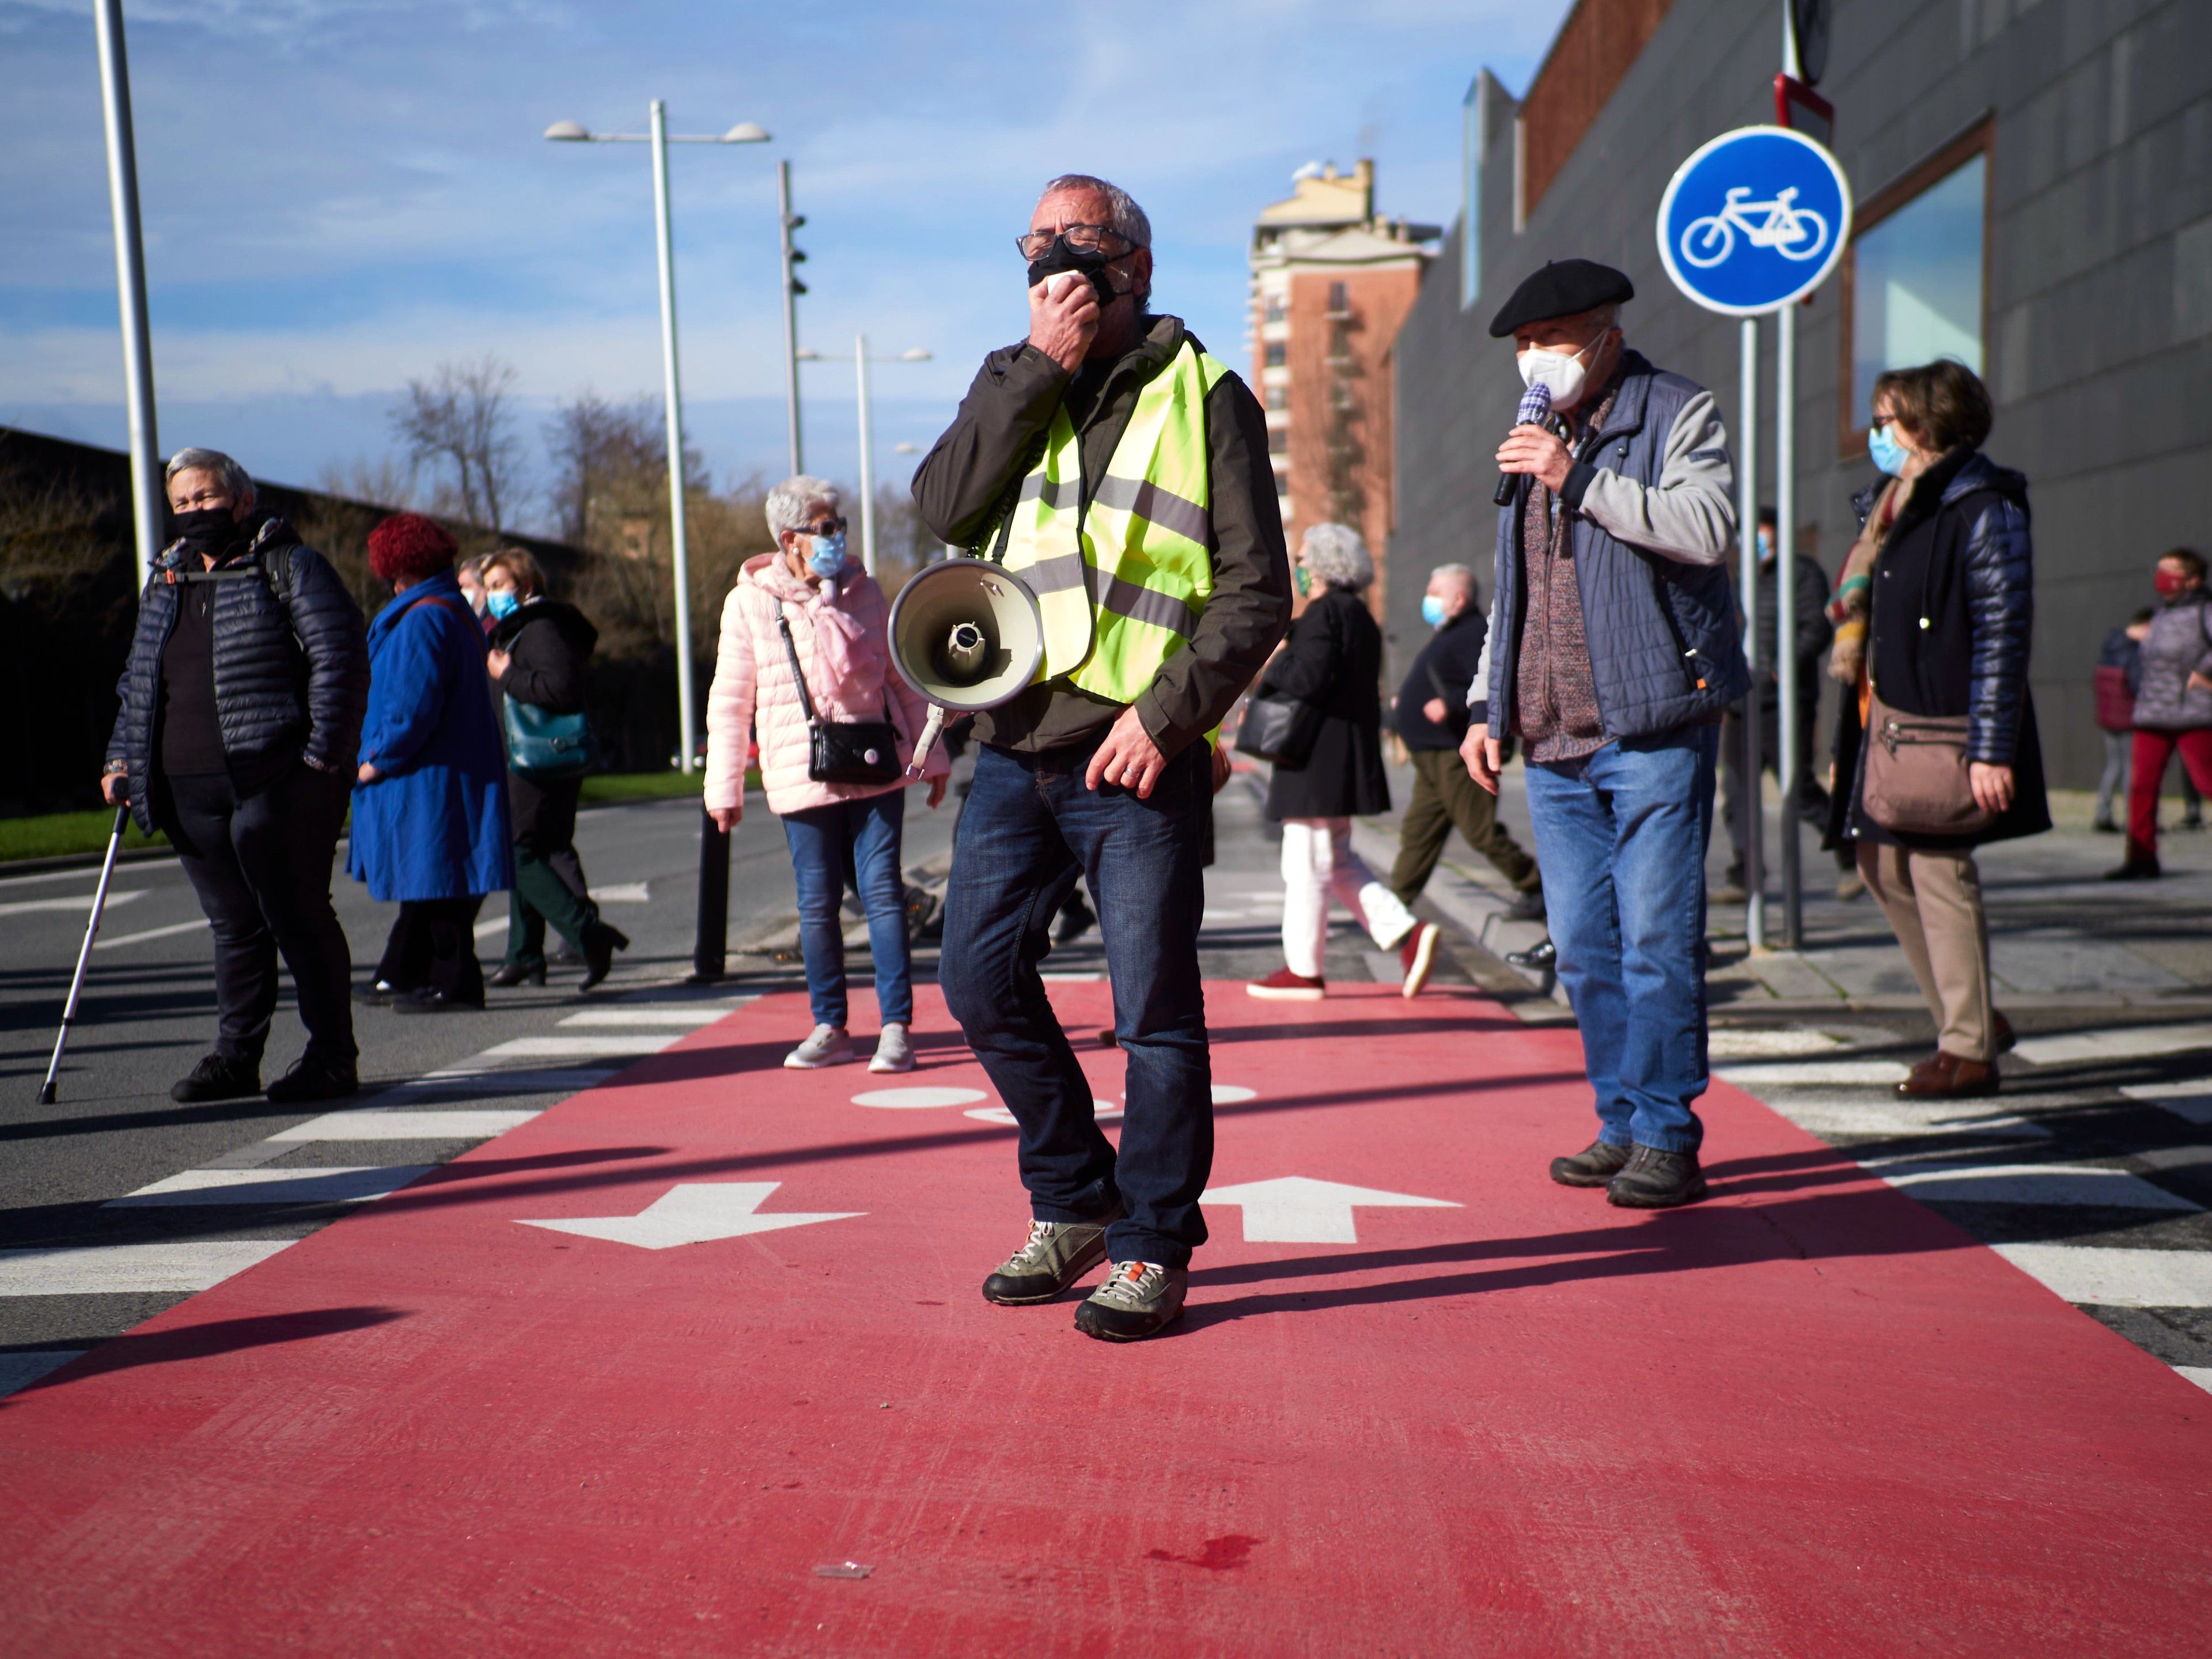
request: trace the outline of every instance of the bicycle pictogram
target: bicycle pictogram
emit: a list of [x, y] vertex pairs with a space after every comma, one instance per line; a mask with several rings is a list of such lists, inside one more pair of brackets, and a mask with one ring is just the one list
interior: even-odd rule
[[1727, 260], [1735, 250], [1736, 231], [1741, 230], [1753, 247], [1769, 248], [1794, 262], [1814, 260], [1827, 246], [1830, 228], [1825, 217], [1814, 209], [1796, 207], [1797, 186], [1782, 187], [1773, 199], [1762, 202], [1750, 201], [1751, 186], [1729, 187], [1720, 211], [1693, 220], [1682, 234], [1679, 249], [1685, 262], [1696, 268], [1707, 270]]

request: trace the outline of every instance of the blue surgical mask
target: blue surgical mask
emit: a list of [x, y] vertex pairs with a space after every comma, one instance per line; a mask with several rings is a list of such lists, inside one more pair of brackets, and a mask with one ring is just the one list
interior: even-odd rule
[[1441, 598], [1433, 594], [1426, 594], [1422, 599], [1420, 611], [1423, 620], [1432, 628], [1441, 627], [1447, 619], [1444, 603]]
[[1907, 459], [1907, 452], [1891, 432], [1892, 422], [1885, 422], [1870, 428], [1868, 444], [1869, 459], [1883, 473], [1898, 477]]
[[814, 535], [807, 563], [813, 571], [826, 580], [836, 577], [842, 571], [846, 560], [846, 534], [841, 531], [830, 536]]
[[1311, 582], [1310, 572], [1304, 566], [1299, 564], [1293, 568], [1294, 585], [1299, 596], [1306, 596], [1310, 592]]
[[1771, 559], [1775, 556], [1771, 536], [1765, 528], [1762, 527], [1757, 532], [1756, 539], [1758, 556], [1762, 561]]
[[513, 590], [487, 591], [485, 601], [485, 611], [496, 620], [503, 620], [520, 608], [520, 596]]

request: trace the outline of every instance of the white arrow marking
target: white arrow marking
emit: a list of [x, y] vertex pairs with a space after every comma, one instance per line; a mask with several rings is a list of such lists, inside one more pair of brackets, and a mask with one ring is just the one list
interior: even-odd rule
[[1377, 1190], [1299, 1176], [1285, 1177], [1205, 1191], [1200, 1203], [1233, 1205], [1243, 1207], [1245, 1242], [1357, 1243], [1354, 1207], [1462, 1207], [1453, 1201]]
[[691, 1183], [677, 1185], [636, 1216], [522, 1220], [520, 1224], [655, 1249], [774, 1231], [842, 1218], [853, 1218], [866, 1212], [799, 1212], [762, 1215], [755, 1212], [781, 1183], [770, 1182], [747, 1183]]

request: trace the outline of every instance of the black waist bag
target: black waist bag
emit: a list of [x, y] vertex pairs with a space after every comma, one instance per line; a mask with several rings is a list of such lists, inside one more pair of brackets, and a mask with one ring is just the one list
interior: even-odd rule
[[796, 690], [810, 732], [809, 778], [815, 781], [849, 785], [876, 785], [895, 782], [903, 775], [896, 732], [887, 714], [884, 721], [838, 722], [820, 720], [811, 696], [781, 600], [777, 602], [777, 622], [787, 654]]

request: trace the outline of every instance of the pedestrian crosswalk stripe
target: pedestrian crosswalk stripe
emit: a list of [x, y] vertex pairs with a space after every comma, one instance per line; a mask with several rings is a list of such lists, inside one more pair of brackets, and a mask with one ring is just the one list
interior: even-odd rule
[[115, 1293], [173, 1294], [201, 1291], [280, 1252], [295, 1241], [289, 1239], [182, 1241], [125, 1245], [46, 1248], [0, 1250], [0, 1296], [52, 1296]]
[[731, 1009], [724, 1006], [702, 1005], [690, 1006], [616, 1007], [585, 1010], [565, 1017], [557, 1023], [562, 1027], [700, 1027], [722, 1018]]
[[1802, 1027], [1773, 1030], [1717, 1029], [1709, 1032], [1709, 1054], [1712, 1060], [1749, 1060], [1826, 1054], [1843, 1046], [1843, 1040], [1824, 1030]]
[[2176, 1366], [2176, 1370], [2185, 1378], [2202, 1389], [2212, 1393], [2212, 1368], [2185, 1366]]
[[2191, 1250], [2022, 1243], [1993, 1245], [1996, 1252], [2066, 1300], [2079, 1304], [2140, 1308], [2212, 1308], [2212, 1253]]
[[1866, 1166], [1893, 1185], [1908, 1190], [1916, 1197], [1940, 1201], [2114, 1207], [2197, 1212], [2201, 1207], [2186, 1199], [2124, 1170], [2083, 1164], [1970, 1164], [1929, 1160], [1866, 1160]]
[[522, 1109], [407, 1109], [369, 1108], [331, 1112], [275, 1133], [267, 1139], [277, 1142], [353, 1141], [490, 1139], [536, 1117], [537, 1111]]
[[366, 1201], [385, 1196], [429, 1171], [434, 1165], [406, 1165], [188, 1170], [110, 1201], [106, 1207], [197, 1205], [312, 1204]]
[[1846, 1096], [1783, 1097], [1769, 1104], [1781, 1115], [1811, 1133], [1822, 1136], [1900, 1138], [1953, 1137], [1995, 1140], [2041, 1140], [2051, 1138], [2049, 1129], [2012, 1114], [1969, 1103], [1947, 1103], [1937, 1104]]
[[2177, 1082], [2123, 1085], [2119, 1091], [2124, 1097], [2158, 1106], [2198, 1126], [2212, 1126], [2212, 1079], [2197, 1079]]
[[98, 939], [93, 947], [96, 950], [106, 950], [200, 931], [212, 932], [210, 925], [203, 916], [195, 920], [125, 934]]
[[1905, 1080], [1909, 1069], [1899, 1061], [1881, 1060], [1820, 1060], [1798, 1063], [1778, 1062], [1716, 1067], [1718, 1075], [1739, 1087], [1865, 1085], [1893, 1085]]
[[2148, 1057], [2212, 1048], [2212, 1022], [2179, 1024], [2126, 1026], [2021, 1039], [2014, 1052], [2023, 1060], [2039, 1065]]
[[628, 1035], [531, 1036], [514, 1039], [486, 1049], [480, 1058], [487, 1060], [507, 1057], [570, 1058], [593, 1055], [641, 1055], [656, 1053], [679, 1040], [681, 1033], [638, 1034]]

